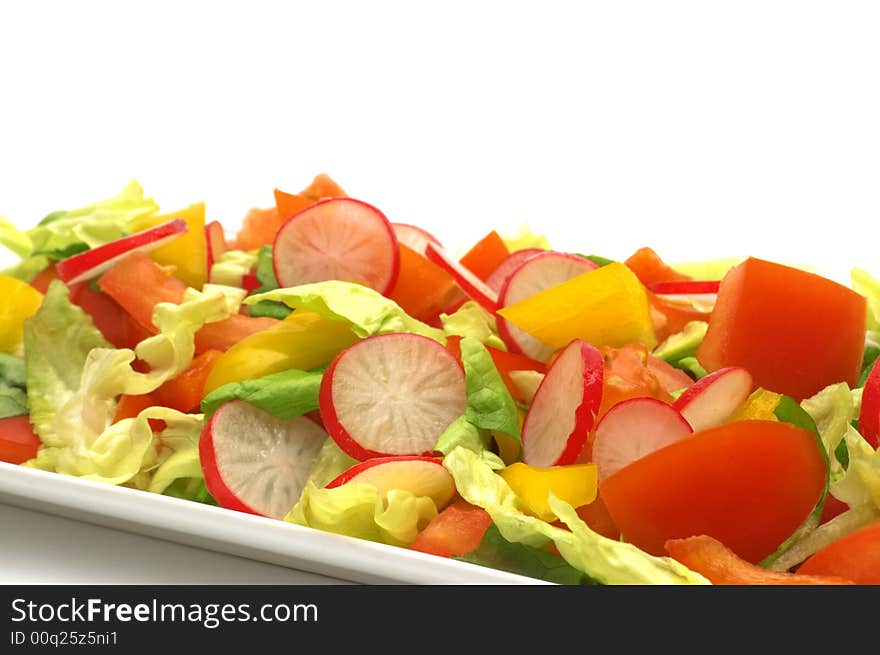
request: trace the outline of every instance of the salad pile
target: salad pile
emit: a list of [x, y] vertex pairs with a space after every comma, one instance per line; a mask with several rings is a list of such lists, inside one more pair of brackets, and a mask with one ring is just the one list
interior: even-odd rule
[[0, 218], [0, 242], [19, 257], [0, 277], [0, 461], [171, 496], [566, 584], [880, 584], [880, 366], [880, 282], [859, 268], [846, 286], [799, 267], [753, 258], [669, 265], [650, 247], [629, 253], [562, 252], [524, 226], [511, 235], [492, 230], [459, 258], [434, 235], [414, 225], [394, 222], [322, 173], [300, 193], [274, 192], [275, 205], [249, 211], [234, 234], [206, 216], [204, 203], [166, 213], [132, 181], [120, 195], [77, 210], [53, 212], [25, 231]]

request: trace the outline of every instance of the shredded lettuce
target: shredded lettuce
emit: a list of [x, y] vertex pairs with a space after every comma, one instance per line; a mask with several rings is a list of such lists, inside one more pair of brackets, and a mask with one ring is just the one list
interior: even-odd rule
[[523, 222], [514, 233], [505, 235], [504, 233], [500, 235], [508, 250], [511, 253], [521, 250], [535, 248], [545, 250], [553, 250], [546, 236], [537, 234], [533, 232], [526, 222]]
[[250, 296], [243, 302], [249, 306], [266, 300], [279, 301], [291, 308], [310, 311], [326, 319], [348, 323], [356, 335], [362, 338], [379, 334], [399, 332], [413, 333], [428, 337], [445, 345], [446, 338], [442, 330], [434, 328], [411, 317], [397, 304], [371, 288], [355, 283], [332, 280], [273, 290]]
[[452, 314], [441, 314], [440, 318], [444, 334], [448, 337], [454, 336], [469, 337], [500, 350], [507, 350], [506, 346], [498, 335], [496, 321], [494, 316], [474, 301], [468, 301]]
[[552, 541], [566, 562], [600, 584], [709, 584], [704, 577], [688, 569], [672, 558], [651, 556], [631, 544], [606, 538], [592, 531], [578, 516], [574, 508], [550, 494], [549, 503], [552, 510], [568, 529], [561, 528], [524, 513], [515, 494], [506, 482], [477, 454], [465, 448], [457, 448], [444, 457], [443, 464], [454, 477], [459, 494], [468, 502], [486, 509], [501, 534], [507, 541], [541, 549]]
[[257, 254], [252, 252], [239, 250], [228, 250], [222, 254], [220, 258], [212, 264], [208, 279], [212, 283], [230, 286], [240, 286], [242, 277], [250, 272], [257, 263]]
[[323, 488], [333, 480], [347, 470], [359, 462], [342, 451], [331, 437], [327, 438], [311, 464], [307, 481], [318, 488]]
[[416, 496], [408, 491], [393, 488], [382, 495], [374, 485], [352, 482], [331, 489], [320, 488], [310, 481], [306, 485], [299, 500], [284, 519], [292, 523], [347, 536], [403, 547], [410, 545], [416, 537], [438, 513], [436, 506], [431, 498]]

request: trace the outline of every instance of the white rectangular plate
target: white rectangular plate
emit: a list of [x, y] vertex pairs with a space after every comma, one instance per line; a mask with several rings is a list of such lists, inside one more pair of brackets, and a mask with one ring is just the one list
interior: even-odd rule
[[0, 502], [120, 530], [364, 584], [545, 584], [539, 580], [395, 547], [325, 532], [280, 521], [160, 495], [27, 468], [0, 462]]

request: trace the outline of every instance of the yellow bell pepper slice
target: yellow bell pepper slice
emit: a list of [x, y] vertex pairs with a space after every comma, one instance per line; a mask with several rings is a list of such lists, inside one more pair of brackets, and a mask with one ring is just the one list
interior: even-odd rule
[[23, 341], [23, 329], [25, 320], [34, 314], [42, 303], [43, 294], [29, 284], [15, 278], [5, 275], [0, 275], [0, 352], [13, 353], [20, 347]]
[[578, 276], [499, 310], [498, 314], [526, 332], [552, 347], [563, 348], [575, 338], [582, 339], [597, 347], [620, 347], [633, 342], [644, 343], [650, 350], [657, 345], [646, 289], [631, 270], [623, 264], [612, 263]]
[[186, 232], [167, 244], [158, 248], [150, 253], [151, 258], [161, 265], [170, 265], [175, 267], [175, 276], [199, 291], [207, 280], [207, 248], [205, 232], [205, 223], [206, 211], [204, 203], [196, 203], [176, 212], [159, 215], [153, 215], [137, 219], [131, 223], [130, 227], [133, 232], [139, 232], [176, 218], [182, 218], [186, 223], [188, 228]]
[[522, 502], [527, 513], [548, 522], [556, 520], [556, 516], [550, 508], [548, 498], [550, 491], [558, 498], [576, 508], [593, 502], [597, 495], [597, 466], [592, 463], [545, 467], [534, 467], [518, 461], [497, 472], [504, 479]]
[[204, 388], [205, 395], [225, 384], [250, 379], [254, 379], [289, 369], [307, 370], [328, 362], [340, 352], [358, 340], [347, 323], [325, 319], [315, 313], [298, 310], [268, 329], [252, 334], [238, 342], [218, 358], [209, 375]]
[[778, 421], [775, 411], [781, 399], [781, 395], [777, 393], [760, 388], [754, 391], [733, 413], [729, 418], [727, 422], [732, 422], [746, 420], [757, 420]]

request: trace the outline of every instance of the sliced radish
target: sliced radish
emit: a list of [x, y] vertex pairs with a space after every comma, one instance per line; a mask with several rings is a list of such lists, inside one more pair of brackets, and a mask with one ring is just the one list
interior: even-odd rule
[[620, 402], [607, 411], [597, 425], [595, 439], [592, 446], [592, 458], [597, 466], [598, 480], [603, 480], [634, 461], [693, 433], [691, 426], [679, 412], [668, 404], [651, 397], [637, 397]]
[[389, 221], [378, 209], [364, 202], [345, 196], [318, 201], [289, 218], [278, 231], [273, 246], [273, 264], [276, 278], [280, 286], [285, 287], [330, 280], [339, 280], [363, 284], [385, 294], [394, 286], [399, 272], [399, 252], [397, 238]]
[[489, 276], [485, 281], [488, 286], [498, 293], [510, 275], [526, 260], [532, 256], [546, 252], [545, 250], [534, 248], [530, 248], [516, 251], [507, 256]]
[[876, 449], [880, 443], [880, 363], [875, 363], [865, 383], [863, 390], [858, 425], [859, 433]]
[[442, 345], [426, 337], [408, 333], [394, 333], [369, 337], [346, 349], [335, 358], [323, 376], [319, 397], [320, 412], [328, 432], [343, 451], [358, 460], [397, 455], [431, 455], [439, 438], [448, 426], [466, 411], [465, 373], [457, 359]]
[[224, 231], [222, 225], [217, 221], [212, 221], [205, 225], [205, 231], [207, 251], [207, 269], [210, 274], [213, 264], [218, 262], [227, 249], [227, 245]]
[[533, 466], [564, 465], [574, 463], [583, 448], [592, 429], [601, 403], [604, 377], [604, 362], [601, 354], [593, 345], [575, 338], [549, 367], [533, 398], [522, 427], [523, 462]]
[[408, 491], [419, 497], [430, 497], [434, 502], [438, 510], [446, 506], [455, 494], [456, 490], [454, 479], [438, 458], [414, 456], [373, 458], [357, 464], [348, 469], [328, 484], [325, 488], [334, 488], [349, 482], [367, 483], [375, 486], [382, 495], [393, 489]]
[[110, 268], [117, 262], [132, 252], [149, 252], [175, 239], [187, 231], [187, 225], [183, 219], [173, 219], [153, 227], [121, 238], [78, 254], [56, 263], [57, 277], [70, 286], [96, 277]]
[[438, 246], [442, 245], [438, 239], [428, 231], [414, 225], [403, 223], [391, 223], [392, 227], [399, 242], [405, 245], [421, 255], [425, 255], [427, 244], [432, 243]]
[[[594, 262], [572, 254], [549, 251], [545, 251], [528, 258], [509, 276], [499, 292], [498, 308], [506, 307], [598, 267]], [[555, 349], [523, 331], [500, 316], [497, 323], [499, 335], [510, 351], [528, 356], [542, 362], [547, 362]]]
[[207, 489], [222, 507], [279, 519], [283, 518], [296, 503], [304, 487], [314, 458], [326, 440], [327, 434], [317, 423], [303, 416], [286, 419], [279, 419], [241, 400], [230, 400], [215, 411], [202, 433], [198, 447]]
[[427, 243], [425, 255], [428, 260], [446, 270], [453, 278], [467, 296], [479, 304], [488, 311], [493, 313], [497, 310], [498, 295], [495, 291], [488, 287], [485, 282], [464, 266], [444, 249], [432, 243]]
[[739, 405], [746, 401], [753, 388], [753, 379], [748, 371], [740, 367], [727, 367], [714, 372], [702, 378], [687, 389], [673, 404], [674, 408], [680, 412], [696, 432], [722, 424], [734, 411]]
[[687, 280], [679, 281], [658, 282], [650, 286], [651, 291], [657, 294], [666, 295], [716, 294], [719, 292], [720, 281], [702, 281]]

